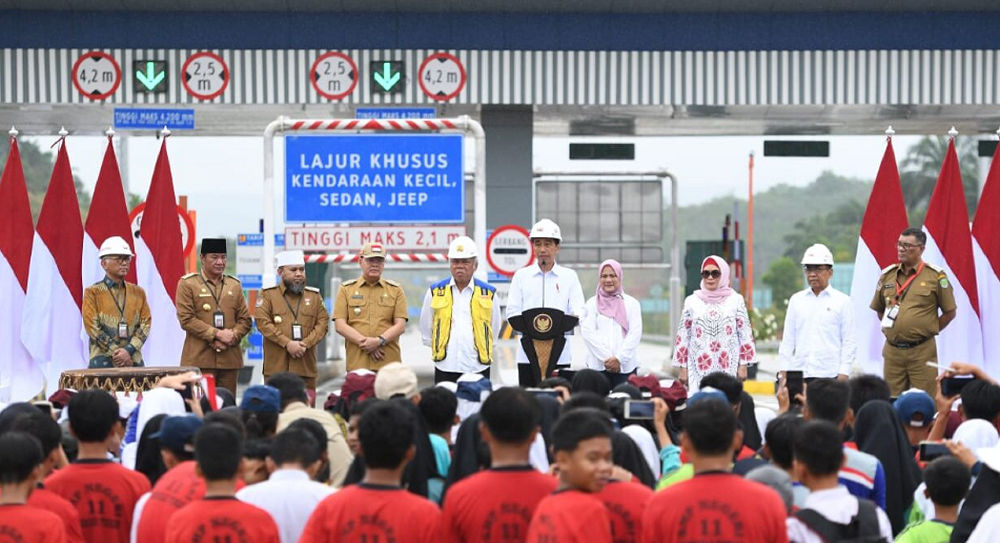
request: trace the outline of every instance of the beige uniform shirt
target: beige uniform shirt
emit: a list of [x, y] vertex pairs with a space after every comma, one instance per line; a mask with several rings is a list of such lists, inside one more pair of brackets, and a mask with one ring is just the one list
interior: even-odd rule
[[[186, 333], [180, 364], [208, 369], [240, 369], [243, 364], [243, 351], [239, 342], [250, 330], [251, 320], [239, 280], [225, 274], [216, 282], [210, 281], [201, 273], [191, 273], [182, 277], [177, 286], [175, 302], [179, 323]], [[223, 312], [224, 324], [222, 328], [234, 330], [238, 343], [217, 353], [212, 344], [217, 329], [214, 325], [214, 314], [217, 308]]]
[[[263, 373], [266, 377], [279, 372], [289, 371], [304, 377], [316, 377], [317, 373], [316, 345], [326, 336], [329, 325], [329, 318], [319, 289], [307, 286], [301, 294], [296, 294], [288, 290], [283, 282], [279, 285], [262, 290], [257, 300], [254, 315], [257, 328], [263, 336]], [[293, 358], [284, 347], [293, 339], [293, 326], [297, 322], [301, 327], [301, 340], [307, 349], [302, 358]]]
[[[957, 309], [953, 289], [942, 269], [925, 263], [922, 270], [916, 276], [899, 300], [899, 309], [894, 325], [890, 328], [882, 328], [888, 342], [896, 344], [919, 342], [929, 337], [937, 335], [939, 331], [939, 308], [943, 313]], [[896, 303], [896, 295], [902, 285], [915, 274], [919, 265], [905, 274], [899, 264], [893, 264], [882, 271], [870, 308], [883, 314]]]
[[[374, 284], [369, 284], [361, 278], [344, 282], [339, 289], [334, 306], [333, 319], [344, 319], [348, 325], [367, 337], [377, 337], [392, 326], [396, 318], [407, 319], [407, 309], [405, 295], [398, 283], [382, 278]], [[376, 370], [382, 366], [391, 362], [402, 362], [398, 339], [387, 342], [383, 349], [385, 356], [381, 361], [377, 361], [351, 341], [346, 341], [346, 360], [347, 370], [365, 369]]]

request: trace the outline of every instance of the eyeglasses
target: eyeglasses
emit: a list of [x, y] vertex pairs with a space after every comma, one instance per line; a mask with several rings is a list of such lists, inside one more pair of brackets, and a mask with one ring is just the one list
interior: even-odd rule
[[898, 242], [896, 245], [898, 249], [904, 250], [908, 250], [924, 246], [921, 244], [913, 244], [902, 242]]
[[703, 270], [701, 273], [702, 278], [714, 278], [716, 279], [721, 277], [721, 270]]
[[811, 272], [828, 271], [826, 270], [832, 269], [827, 265], [803, 265], [804, 271], [808, 273]]
[[109, 260], [119, 263], [128, 263], [132, 260], [132, 256], [120, 255], [114, 255], [116, 256], [111, 256], [105, 257]]

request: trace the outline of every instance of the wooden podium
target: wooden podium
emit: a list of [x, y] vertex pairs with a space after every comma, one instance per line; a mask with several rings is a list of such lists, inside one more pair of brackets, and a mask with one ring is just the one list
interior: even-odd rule
[[525, 382], [522, 374], [520, 385], [524, 387], [535, 387], [544, 379], [550, 377], [566, 345], [565, 334], [577, 326], [579, 317], [567, 315], [562, 310], [540, 307], [526, 310], [519, 314], [508, 319], [510, 326], [516, 331], [522, 334], [521, 343], [531, 366], [531, 382]]

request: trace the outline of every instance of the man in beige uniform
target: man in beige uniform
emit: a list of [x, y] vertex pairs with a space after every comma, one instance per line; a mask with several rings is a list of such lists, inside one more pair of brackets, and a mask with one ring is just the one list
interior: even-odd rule
[[181, 365], [199, 366], [204, 374], [214, 374], [217, 386], [225, 388], [236, 394], [237, 374], [243, 363], [243, 353], [240, 342], [250, 329], [251, 321], [241, 284], [236, 278], [224, 274], [227, 258], [226, 240], [222, 238], [203, 238], [201, 246], [202, 272], [188, 274], [182, 277], [177, 286], [175, 303], [179, 322], [186, 335], [181, 357]]
[[926, 243], [926, 234], [919, 229], [909, 228], [901, 233], [897, 243], [898, 263], [883, 269], [870, 307], [878, 313], [886, 340], [883, 350], [884, 376], [894, 397], [912, 387], [920, 388], [934, 396], [937, 370], [925, 363], [937, 361], [936, 342], [934, 337], [954, 319], [957, 308], [951, 284], [941, 268], [923, 262], [921, 257]]
[[257, 328], [263, 336], [263, 374], [266, 381], [271, 375], [281, 372], [292, 372], [302, 377], [311, 396], [315, 396], [317, 369], [316, 346], [325, 336], [328, 330], [328, 315], [319, 289], [305, 285], [306, 281], [303, 251], [285, 251], [276, 255], [276, 265], [281, 278], [279, 285], [262, 290], [257, 300], [254, 315]]
[[359, 260], [362, 274], [360, 278], [344, 282], [339, 289], [334, 306], [333, 318], [336, 331], [346, 339], [346, 371], [361, 369], [377, 370], [389, 362], [402, 362], [398, 339], [404, 332], [407, 319], [407, 311], [405, 295], [398, 283], [381, 277], [386, 254], [382, 244], [370, 243], [362, 248]]

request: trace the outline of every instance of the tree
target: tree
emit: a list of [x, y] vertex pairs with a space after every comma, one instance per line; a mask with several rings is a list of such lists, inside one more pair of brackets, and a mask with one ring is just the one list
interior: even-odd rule
[[829, 213], [816, 215], [796, 222], [793, 231], [783, 236], [786, 246], [783, 255], [797, 261], [808, 247], [816, 243], [823, 243], [830, 249], [837, 261], [850, 261], [854, 259], [861, 225], [865, 209], [864, 204], [853, 199], [840, 205]]
[[772, 289], [774, 307], [784, 311], [787, 307], [788, 301], [792, 294], [803, 288], [802, 268], [791, 257], [785, 256], [772, 261], [770, 268], [762, 278], [762, 282]]
[[[901, 163], [900, 176], [904, 198], [912, 224], [921, 225], [949, 145], [949, 138], [940, 136], [925, 136], [906, 151], [906, 156]], [[971, 137], [956, 136], [955, 141], [967, 206], [971, 217], [975, 212], [979, 190], [979, 163], [977, 141]]]
[[[27, 139], [19, 139], [18, 144], [33, 217], [37, 219], [51, 176], [54, 167], [55, 153], [51, 151], [43, 151], [39, 145]], [[81, 215], [85, 215], [90, 203], [90, 195], [84, 189], [82, 183], [78, 177], [74, 175], [74, 183], [81, 209]], [[5, 166], [9, 152], [9, 145], [1, 145], [0, 150], [0, 164]]]

